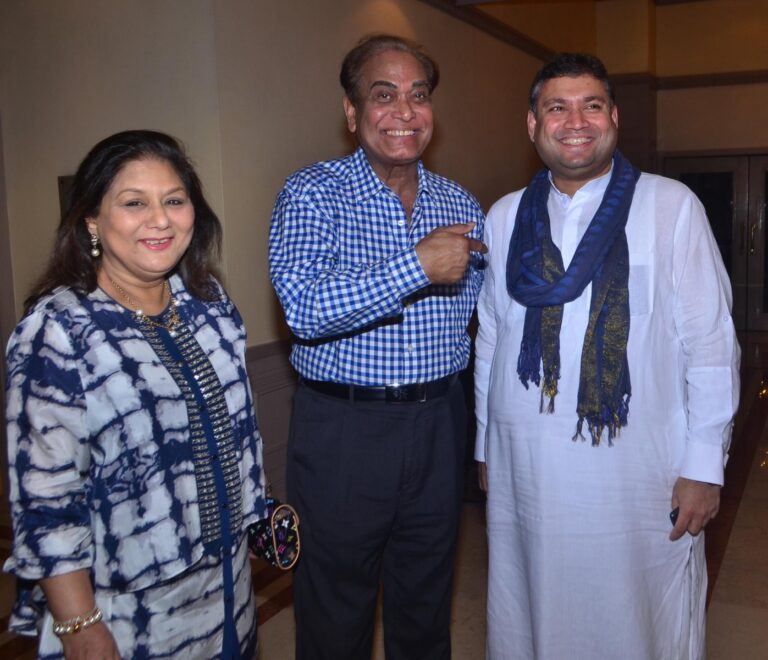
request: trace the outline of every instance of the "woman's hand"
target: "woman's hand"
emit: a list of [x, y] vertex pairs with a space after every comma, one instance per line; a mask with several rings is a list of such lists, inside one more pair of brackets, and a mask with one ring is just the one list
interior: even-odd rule
[[99, 622], [77, 633], [73, 633], [60, 636], [66, 660], [121, 660], [115, 641], [107, 626], [103, 622]]

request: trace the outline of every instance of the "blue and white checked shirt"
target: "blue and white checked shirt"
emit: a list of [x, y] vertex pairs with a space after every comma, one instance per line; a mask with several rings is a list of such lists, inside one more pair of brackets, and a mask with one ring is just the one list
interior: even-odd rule
[[361, 148], [348, 157], [314, 164], [292, 175], [279, 195], [273, 212], [269, 243], [270, 275], [295, 339], [290, 361], [304, 378], [364, 385], [405, 384], [435, 380], [466, 367], [471, 343], [466, 331], [482, 281], [483, 256], [474, 254], [463, 280], [453, 285], [431, 285], [417, 257], [414, 246], [436, 227], [472, 221], [478, 223], [471, 235], [481, 240], [484, 216], [475, 198], [455, 183], [418, 166], [419, 185], [410, 225], [399, 197], [376, 176]]

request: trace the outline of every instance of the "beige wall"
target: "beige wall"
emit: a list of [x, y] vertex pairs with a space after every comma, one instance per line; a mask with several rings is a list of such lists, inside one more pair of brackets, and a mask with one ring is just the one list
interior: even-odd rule
[[655, 33], [656, 8], [652, 0], [612, 0], [608, 2], [600, 2], [595, 4], [595, 14], [597, 53], [612, 74], [645, 72], [654, 73], [656, 68]]
[[[657, 7], [657, 72], [659, 76], [667, 76], [762, 70], [768, 69], [768, 0], [711, 0], [704, 2]], [[657, 146], [661, 152], [742, 149], [768, 151], [768, 128], [763, 110], [768, 104], [768, 84], [752, 84], [669, 90], [659, 91], [657, 98]]]
[[[651, 0], [614, 0], [597, 4], [599, 53], [613, 73], [644, 71], [654, 72], [653, 63], [655, 51], [655, 74], [660, 77], [768, 69], [768, 0], [716, 0], [651, 7]], [[748, 149], [768, 149], [768, 129], [760, 111], [768, 101], [768, 84], [668, 89], [657, 93], [657, 147], [660, 152]], [[647, 19], [648, 27], [646, 55], [637, 33], [638, 26]], [[647, 56], [649, 64], [643, 69], [642, 59]], [[641, 10], [651, 8], [650, 13], [645, 17]], [[611, 20], [600, 24], [600, 15]]]
[[657, 7], [657, 74], [663, 76], [768, 69], [768, 0], [709, 0], [701, 2], [662, 6]]
[[[484, 6], [484, 11], [506, 21], [556, 50], [594, 50], [613, 74], [646, 73], [667, 76], [768, 69], [768, 0], [714, 0], [658, 6], [651, 0], [611, 0], [587, 4], [550, 2], [492, 5]], [[768, 127], [760, 110], [768, 101], [768, 85], [737, 85], [660, 91], [657, 98], [657, 148], [661, 151], [687, 151], [749, 149], [768, 149]]]
[[4, 0], [0, 5], [0, 107], [2, 111], [8, 212], [17, 311], [51, 244], [58, 209], [56, 176], [71, 173], [88, 148], [105, 135], [127, 128], [148, 127], [173, 133], [187, 144], [214, 208], [222, 216], [225, 232], [225, 275], [228, 288], [244, 315], [251, 345], [272, 341], [286, 334], [267, 276], [266, 243], [271, 207], [285, 177], [300, 166], [347, 153], [353, 144], [345, 132], [337, 74], [341, 56], [364, 33], [389, 30], [424, 42], [442, 66], [442, 82], [436, 93], [436, 136], [426, 158], [432, 168], [468, 186], [486, 206], [502, 194], [524, 184], [537, 162], [524, 131], [525, 95], [538, 61], [416, 0], [287, 0], [271, 3], [246, 0]]
[[504, 22], [533, 39], [555, 51], [578, 51], [595, 52], [596, 44], [595, 5], [594, 0], [559, 2], [536, 2], [519, 3], [509, 3], [481, 5], [482, 11]]
[[17, 309], [45, 260], [58, 216], [57, 175], [72, 174], [80, 160], [95, 142], [113, 132], [128, 128], [152, 128], [169, 132], [184, 140], [194, 158], [214, 208], [222, 208], [221, 168], [218, 129], [219, 119], [211, 4], [206, 0], [176, 2], [148, 0], [105, 2], [98, 0], [4, 0], [0, 5], [0, 95], [8, 211], [15, 294]]
[[768, 107], [768, 84], [723, 86], [717, 87], [659, 91], [657, 96], [658, 112], [658, 124], [657, 141], [658, 148], [661, 152], [698, 150], [764, 149], [768, 154], [768, 124], [765, 120], [765, 112], [761, 109]]

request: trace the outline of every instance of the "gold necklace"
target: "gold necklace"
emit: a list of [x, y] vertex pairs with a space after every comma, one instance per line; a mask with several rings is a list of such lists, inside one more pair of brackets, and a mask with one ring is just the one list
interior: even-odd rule
[[170, 309], [168, 322], [164, 323], [160, 322], [145, 314], [139, 306], [120, 285], [107, 275], [110, 282], [115, 289], [128, 304], [134, 314], [137, 321], [151, 327], [165, 329], [173, 339], [177, 336], [177, 328], [182, 322], [177, 310], [177, 302], [170, 292], [170, 288], [167, 280], [164, 280], [163, 285], [164, 290], [168, 292]]

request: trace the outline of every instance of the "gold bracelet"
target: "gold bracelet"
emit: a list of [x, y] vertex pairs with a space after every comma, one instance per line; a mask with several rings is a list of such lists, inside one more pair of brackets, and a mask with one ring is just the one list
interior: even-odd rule
[[101, 621], [102, 617], [102, 612], [97, 605], [90, 611], [83, 615], [77, 616], [61, 622], [53, 620], [53, 630], [54, 634], [60, 637], [64, 635], [77, 633]]

